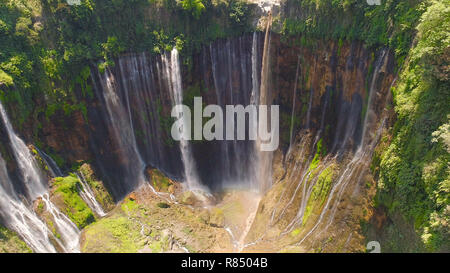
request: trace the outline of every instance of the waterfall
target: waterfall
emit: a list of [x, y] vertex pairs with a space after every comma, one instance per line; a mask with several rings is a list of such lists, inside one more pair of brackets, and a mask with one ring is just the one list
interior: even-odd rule
[[22, 176], [22, 180], [25, 185], [29, 199], [33, 200], [40, 196], [46, 192], [46, 186], [43, 182], [42, 176], [39, 171], [36, 163], [28, 148], [25, 144], [14, 132], [11, 124], [4, 108], [0, 102], [0, 113], [9, 137], [12, 149], [19, 168]]
[[[267, 128], [270, 128], [269, 124], [269, 120], [268, 116], [271, 102], [269, 91], [269, 80], [270, 72], [269, 74], [270, 66], [270, 42], [271, 38], [270, 31], [272, 20], [271, 14], [269, 11], [269, 15], [265, 34], [263, 51], [262, 62], [259, 99], [259, 105], [268, 105], [268, 109], [267, 116], [261, 120], [262, 113], [258, 113], [259, 117], [258, 122], [267, 122]], [[259, 189], [262, 193], [269, 188], [271, 184], [272, 176], [272, 152], [266, 152], [260, 150], [261, 139], [259, 134], [262, 132], [259, 132], [258, 139], [256, 143], [257, 147], [258, 159], [258, 175]]]
[[[63, 242], [64, 251], [69, 252], [79, 252], [79, 231], [75, 225], [62, 213], [52, 203], [49, 199], [46, 187], [44, 180], [35, 160], [24, 142], [15, 134], [7, 116], [6, 111], [0, 102], [0, 112], [8, 134], [13, 152], [23, 180], [28, 196], [28, 201], [32, 201], [39, 197], [45, 202], [47, 211], [53, 216], [56, 229], [62, 237]], [[29, 239], [31, 233], [33, 235], [41, 236], [44, 231], [40, 221], [36, 220], [31, 212], [24, 210], [24, 204], [15, 204], [15, 210], [23, 214], [27, 219], [23, 218], [21, 224], [25, 231], [15, 230], [20, 233], [35, 251], [51, 252], [54, 250], [51, 246], [42, 247], [42, 245], [36, 245], [36, 239]], [[36, 229], [40, 231], [36, 233], [27, 232], [31, 229], [26, 227], [29, 223], [36, 224]], [[10, 199], [17, 199], [10, 190]], [[44, 242], [47, 242], [48, 236], [44, 236]], [[11, 218], [18, 217], [13, 215], [7, 215]], [[8, 214], [11, 212], [5, 212]]]
[[[202, 73], [206, 88], [214, 90], [215, 97], [208, 101], [209, 104], [218, 104], [221, 108], [225, 110], [226, 105], [259, 105], [259, 83], [261, 59], [260, 50], [260, 41], [261, 35], [256, 32], [251, 35], [242, 36], [244, 37], [216, 41], [210, 44], [205, 50], [209, 50], [209, 57], [210, 65], [205, 60], [202, 65], [203, 71], [211, 70], [210, 76], [206, 73]], [[258, 188], [258, 182], [256, 178], [257, 169], [256, 152], [254, 145], [255, 141], [245, 140], [225, 140], [226, 132], [224, 132], [224, 140], [219, 140], [211, 142], [211, 148], [216, 150], [219, 155], [214, 165], [216, 169], [212, 175], [208, 174], [209, 177], [213, 176], [215, 181], [223, 188], [249, 188], [254, 189]], [[245, 135], [251, 132], [257, 134], [256, 116], [253, 124], [255, 128], [249, 128]], [[235, 133], [237, 128], [236, 117], [227, 117], [224, 114], [224, 124], [226, 124], [228, 118], [234, 118]], [[248, 166], [248, 168], [243, 168], [243, 166]]]
[[[168, 57], [164, 55], [162, 57], [164, 67], [167, 74], [167, 78], [170, 82], [170, 87], [172, 102], [173, 106], [183, 104], [183, 94], [181, 74], [179, 63], [179, 56], [178, 51], [175, 47], [170, 53], [170, 62]], [[188, 188], [194, 190], [200, 190], [205, 191], [204, 187], [201, 186], [198, 176], [194, 159], [193, 158], [189, 140], [187, 140], [182, 137], [179, 142], [182, 159], [184, 165], [185, 173], [185, 177], [187, 184]], [[186, 122], [185, 116], [182, 121]]]
[[311, 112], [312, 104], [314, 93], [313, 87], [311, 85], [309, 97], [308, 110], [307, 108], [306, 123], [305, 128], [310, 128], [310, 124]]
[[261, 76], [260, 95], [260, 105], [267, 105], [269, 102], [268, 86], [269, 82], [269, 72], [270, 66], [269, 68], [270, 62], [269, 64], [270, 54], [270, 44], [271, 36], [270, 32], [271, 24], [271, 16], [269, 16], [266, 28], [264, 42], [262, 62]]
[[[86, 203], [98, 216], [102, 217], [106, 215], [101, 205], [97, 201], [93, 192], [90, 186], [85, 179], [83, 174], [81, 173], [77, 173], [77, 177], [81, 184], [81, 191], [79, 192], [80, 196]], [[36, 149], [48, 168], [53, 178], [54, 177], [63, 177], [64, 175], [62, 171], [59, 168], [55, 161], [48, 155], [36, 147]]]
[[[230, 79], [231, 74], [228, 64], [226, 71], [219, 71], [220, 67], [219, 68], [218, 64], [223, 64], [229, 62], [230, 58], [228, 57], [229, 51], [225, 51], [225, 49], [219, 47], [217, 51], [211, 43], [210, 46], [211, 66], [212, 72], [215, 92], [217, 100], [217, 104], [224, 109], [226, 104], [227, 104], [225, 95], [227, 86], [231, 82], [225, 80]], [[222, 178], [223, 178], [222, 185], [226, 181], [230, 180], [232, 176], [231, 172], [231, 160], [230, 151], [228, 141], [219, 141], [221, 155], [223, 156], [223, 163]], [[223, 73], [227, 73], [229, 77], [223, 77]], [[228, 53], [226, 58], [224, 57], [223, 52]], [[231, 100], [229, 104], [232, 104]], [[217, 60], [220, 59], [220, 62]], [[223, 53], [220, 55], [218, 54]]]
[[380, 57], [377, 61], [375, 67], [369, 91], [369, 97], [363, 125], [363, 129], [360, 143], [358, 149], [362, 149], [363, 145], [364, 147], [366, 143], [366, 136], [368, 132], [368, 127], [370, 128], [371, 123], [373, 123], [376, 119], [376, 114], [373, 110], [372, 107], [374, 96], [377, 91], [376, 89], [376, 85], [378, 77], [379, 72], [383, 64], [384, 64], [385, 58], [387, 55], [387, 50], [383, 49]]
[[[251, 75], [252, 79], [252, 85], [251, 98], [250, 103], [258, 107], [260, 102], [260, 83], [259, 79], [260, 75], [258, 72], [259, 64], [259, 54], [258, 33], [254, 31], [252, 41], [251, 61], [252, 73]], [[258, 143], [259, 142], [255, 141], [251, 154], [253, 159], [250, 164], [250, 168], [253, 172], [252, 187], [260, 190], [260, 182], [258, 179], [257, 174], [259, 174], [259, 158]], [[250, 128], [256, 136], [258, 133], [258, 120], [253, 120], [254, 128]]]
[[294, 127], [294, 121], [295, 109], [296, 99], [296, 95], [298, 80], [300, 64], [300, 57], [299, 55], [297, 62], [296, 74], [294, 83], [293, 94], [292, 98], [293, 98], [291, 117], [290, 134], [289, 150], [291, 149], [292, 141], [293, 141]]
[[[305, 127], [306, 129], [310, 129], [311, 125], [310, 123], [312, 106], [314, 94], [314, 90], [313, 85], [314, 82], [312, 78], [308, 81], [310, 81], [310, 89], [308, 106], [306, 116], [306, 120]], [[314, 60], [313, 71], [312, 76], [314, 76], [316, 74], [317, 70], [317, 59]]]
[[[365, 114], [362, 135], [356, 151], [351, 160], [340, 174], [337, 180], [332, 187], [320, 214], [315, 224], [297, 244], [299, 245], [303, 242], [318, 228], [328, 214], [328, 220], [321, 232], [323, 232], [329, 228], [333, 221], [343, 194], [350, 183], [355, 183], [361, 180], [371, 161], [373, 151], [378, 142], [382, 130], [385, 122], [386, 116], [382, 115], [380, 124], [375, 128], [372, 127], [377, 120], [376, 116], [372, 111], [373, 104], [377, 101], [374, 98], [377, 91], [376, 84], [379, 78], [381, 68], [388, 56], [386, 48], [381, 53], [376, 62], [369, 91], [369, 96], [367, 110]], [[369, 140], [366, 136], [371, 129], [374, 133]]]
[[252, 86], [251, 103], [257, 105], [259, 105], [259, 88], [258, 67], [258, 37], [257, 32], [253, 32], [252, 47], [251, 59], [252, 63]]
[[35, 148], [39, 155], [44, 161], [50, 172], [53, 178], [54, 177], [63, 177], [64, 175], [54, 160], [48, 155], [39, 149], [40, 148], [35, 147]]
[[80, 195], [82, 198], [95, 214], [101, 217], [105, 216], [106, 214], [103, 209], [102, 207], [96, 199], [94, 194], [89, 184], [84, 177], [83, 172], [78, 172], [77, 177], [80, 182], [82, 186], [82, 188], [80, 192]]
[[[218, 105], [224, 108], [226, 103], [222, 97], [224, 92], [221, 87], [224, 86], [223, 81], [218, 82], [221, 77], [222, 73], [219, 73], [218, 58], [223, 56], [217, 56], [221, 50], [216, 50], [212, 43], [210, 45], [211, 67], [213, 79], [215, 93]], [[223, 161], [223, 169], [221, 175], [223, 178], [223, 180], [228, 180], [230, 177], [230, 159], [228, 146], [226, 141], [221, 141], [219, 144], [221, 154], [223, 158], [222, 163]], [[223, 184], [223, 181], [220, 182]]]
[[[81, 191], [79, 192], [80, 196], [92, 210], [97, 215], [101, 217], [105, 216], [106, 214], [101, 206], [96, 199], [94, 194], [89, 184], [85, 179], [83, 174], [80, 172], [76, 174], [81, 184]], [[54, 160], [48, 155], [36, 147], [35, 148], [41, 157], [44, 161], [53, 178], [54, 177], [63, 177], [64, 175]]]
[[[123, 103], [118, 84], [110, 70], [108, 68], [103, 74], [97, 73], [100, 80], [101, 90], [97, 88], [96, 84], [94, 82], [94, 88], [98, 96], [99, 97], [104, 99], [106, 106], [108, 122], [109, 126], [108, 126], [120, 150], [122, 164], [125, 166], [124, 171], [124, 178], [127, 182], [126, 186], [128, 190], [131, 190], [138, 187], [144, 181], [143, 172], [145, 165], [138, 151], [128, 104]], [[93, 82], [96, 77], [92, 76]], [[128, 96], [128, 91], [124, 96]], [[128, 103], [128, 98], [126, 100]]]
[[[170, 106], [183, 103], [184, 92], [182, 84], [180, 57], [177, 50], [173, 50], [155, 57], [145, 53], [123, 55], [116, 60], [116, 65], [108, 68], [103, 72], [91, 71], [91, 79], [99, 106], [91, 109], [95, 118], [101, 117], [99, 121], [108, 133], [106, 137], [96, 137], [96, 132], [91, 132], [96, 141], [93, 146], [97, 154], [102, 156], [97, 158], [98, 168], [115, 195], [119, 199], [140, 185], [143, 178], [142, 171], [148, 166], [159, 169], [173, 180], [185, 180], [188, 187], [194, 189], [206, 185], [211, 188], [250, 187], [254, 189], [259, 188], [257, 156], [259, 152], [255, 147], [255, 141], [226, 140], [197, 143], [193, 145], [188, 141], [182, 140], [178, 143], [171, 141], [170, 128], [171, 123]], [[205, 104], [218, 104], [225, 109], [225, 105], [260, 105], [262, 54], [264, 36], [255, 32], [253, 36], [249, 35], [212, 42], [209, 46], [205, 46], [200, 57], [200, 71], [198, 66], [191, 67], [194, 71], [198, 71], [200, 85], [202, 90], [212, 90], [209, 94], [202, 94]], [[212, 151], [204, 157], [198, 157], [200, 151]], [[265, 51], [270, 47], [267, 41]]]
[[42, 200], [45, 204], [46, 210], [52, 215], [53, 219], [53, 223], [55, 224], [57, 232], [60, 236], [62, 241], [62, 245], [64, 252], [69, 253], [80, 252], [79, 245], [79, 240], [80, 232], [75, 224], [53, 204], [50, 200], [48, 193], [46, 193], [42, 196]]
[[18, 233], [19, 235], [33, 251], [41, 253], [46, 252], [56, 252], [56, 251], [49, 238], [50, 232], [47, 227], [32, 210], [26, 205], [22, 201], [16, 194], [13, 188], [13, 184], [9, 177], [6, 169], [6, 165], [1, 155], [0, 156], [0, 214], [2, 218], [6, 223], [8, 227]]

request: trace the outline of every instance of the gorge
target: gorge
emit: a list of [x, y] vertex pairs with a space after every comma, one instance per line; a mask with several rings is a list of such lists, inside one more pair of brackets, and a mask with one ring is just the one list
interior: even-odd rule
[[[368, 241], [379, 241], [385, 252], [448, 251], [450, 209], [448, 121], [450, 107], [448, 81], [449, 39], [449, 7], [439, 1], [412, 1], [407, 5], [394, 0], [377, 7], [354, 1], [336, 4], [331, 1], [233, 1], [227, 2], [199, 1], [203, 5], [188, 9], [174, 1], [118, 3], [83, 1], [76, 7], [59, 0], [28, 1], [29, 7], [22, 7], [11, 0], [0, 6], [0, 27], [13, 21], [16, 32], [0, 28], [1, 35], [24, 40], [24, 48], [30, 47], [30, 80], [25, 72], [14, 74], [13, 63], [20, 67], [26, 62], [13, 54], [7, 39], [1, 41], [0, 76], [0, 252], [365, 252]], [[174, 122], [173, 107], [182, 104], [192, 109], [200, 101], [201, 105], [218, 105], [225, 114], [226, 105], [267, 106], [267, 111], [247, 116], [245, 137], [224, 125], [238, 126], [235, 116], [222, 115], [224, 130], [213, 127], [224, 139], [207, 140], [192, 133], [189, 139], [173, 140], [171, 130]], [[257, 127], [263, 122], [267, 130], [276, 128], [269, 114], [275, 105], [279, 111], [279, 145], [275, 151], [261, 149], [263, 142]], [[21, 24], [6, 16], [6, 12], [31, 18], [25, 36], [17, 34]], [[370, 16], [378, 11], [389, 19], [389, 42], [385, 42], [383, 24]], [[192, 110], [192, 125], [203, 127], [216, 115], [197, 116]], [[335, 12], [348, 13], [348, 17], [326, 17]], [[187, 125], [185, 119], [178, 119], [183, 130]]]

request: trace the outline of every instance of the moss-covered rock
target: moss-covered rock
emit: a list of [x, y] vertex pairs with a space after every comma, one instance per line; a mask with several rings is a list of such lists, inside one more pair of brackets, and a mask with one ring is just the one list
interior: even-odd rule
[[[83, 230], [80, 243], [82, 252], [141, 252], [145, 253], [160, 252], [222, 252], [232, 250], [229, 234], [222, 228], [214, 227], [208, 223], [199, 220], [199, 215], [207, 209], [194, 209], [188, 206], [172, 203], [168, 204], [148, 190], [144, 187], [128, 196], [105, 217], [90, 225]], [[220, 225], [220, 218], [216, 214], [217, 221]], [[161, 204], [165, 204], [163, 209]]]
[[89, 207], [80, 196], [79, 192], [82, 187], [81, 183], [75, 175], [72, 174], [66, 177], [58, 177], [52, 180], [52, 191], [51, 198], [52, 202], [76, 224], [80, 229], [95, 221], [95, 217], [92, 211]]
[[21, 240], [19, 236], [14, 232], [0, 225], [0, 253], [31, 253], [32, 251], [26, 244], [25, 242]]
[[173, 182], [160, 171], [157, 169], [150, 169], [150, 168], [146, 170], [146, 171], [148, 178], [149, 179], [151, 184], [155, 189], [156, 191], [163, 192], [169, 192], [173, 191]]
[[129, 221], [125, 214], [119, 213], [103, 219], [94, 225], [91, 226], [86, 229], [83, 236], [84, 240], [82, 246], [82, 252], [107, 252], [130, 253], [134, 253], [144, 246], [143, 242], [141, 240], [141, 236], [139, 232], [140, 228], [137, 224], [132, 221]]
[[196, 196], [194, 192], [190, 191], [186, 191], [185, 193], [184, 191], [180, 197], [180, 201], [182, 204], [189, 205], [194, 205], [198, 203], [199, 201]]
[[41, 156], [38, 151], [34, 145], [29, 145], [28, 147], [34, 157], [36, 161], [39, 165], [42, 171], [43, 169], [49, 178], [50, 177], [51, 177], [49, 168], [48, 167], [44, 160]]
[[144, 226], [138, 221], [134, 217], [140, 214], [141, 207], [134, 198], [127, 198], [121, 205], [114, 209], [110, 216], [102, 219], [94, 225], [88, 227], [84, 232], [82, 238], [82, 252], [107, 252], [130, 253], [135, 253], [142, 249], [146, 248], [153, 249], [149, 252], [161, 252], [165, 249], [158, 232], [149, 229], [145, 230]]
[[102, 181], [97, 178], [92, 168], [89, 164], [85, 163], [79, 169], [79, 171], [91, 188], [93, 192], [96, 199], [102, 207], [105, 212], [111, 211], [115, 206], [112, 196], [109, 192], [104, 185]]
[[[39, 198], [35, 200], [34, 205], [34, 210], [46, 225], [55, 238], [60, 239], [61, 239], [61, 236], [56, 228], [56, 226], [54, 222], [54, 219], [50, 212], [47, 209], [46, 205], [44, 201], [40, 196]], [[50, 239], [52, 239], [51, 236]]]
[[319, 212], [325, 202], [331, 188], [335, 167], [335, 165], [331, 165], [322, 171], [318, 176], [317, 181], [312, 190], [311, 195], [308, 201], [303, 218], [303, 223], [305, 223], [309, 217], [314, 211]]

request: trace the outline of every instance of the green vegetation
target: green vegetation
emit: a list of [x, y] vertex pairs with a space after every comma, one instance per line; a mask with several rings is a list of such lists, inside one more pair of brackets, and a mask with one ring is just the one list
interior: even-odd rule
[[12, 77], [7, 74], [2, 70], [0, 68], [0, 84], [5, 84], [7, 86], [11, 86], [13, 85], [13, 81]]
[[40, 197], [36, 202], [35, 207], [35, 211], [38, 215], [44, 222], [52, 233], [56, 238], [61, 239], [61, 235], [58, 232], [55, 225], [53, 215], [47, 210], [45, 202]]
[[[35, 61], [39, 53], [39, 38], [38, 34], [42, 27], [41, 23], [32, 19], [40, 14], [41, 10], [38, 0], [31, 0], [26, 2], [15, 0], [5, 1], [0, 1], [0, 100], [5, 101], [12, 101], [17, 103], [17, 110], [12, 117], [20, 123], [24, 121], [26, 116], [30, 114], [34, 106], [32, 99], [32, 95], [36, 93], [40, 88], [40, 84], [36, 79], [43, 75]], [[16, 92], [4, 92], [13, 86]]]
[[59, 177], [55, 178], [52, 186], [54, 190], [52, 198], [61, 198], [63, 202], [65, 207], [62, 211], [77, 225], [80, 229], [95, 221], [94, 215], [92, 211], [79, 195], [79, 192], [82, 186], [77, 177], [73, 174], [66, 177]]
[[113, 209], [115, 205], [113, 198], [104, 185], [102, 181], [101, 181], [96, 177], [92, 168], [89, 164], [85, 163], [79, 167], [79, 171], [82, 175], [91, 188], [94, 194], [94, 196], [98, 203], [101, 205], [105, 212], [109, 211]]
[[331, 165], [328, 167], [319, 174], [317, 181], [313, 188], [304, 213], [302, 222], [304, 226], [311, 213], [315, 210], [322, 207], [328, 195], [332, 185], [334, 172], [335, 168], [335, 165]]
[[0, 225], [0, 253], [30, 253], [33, 251], [24, 243], [26, 242], [22, 241], [16, 233]]
[[[402, 67], [397, 86], [393, 91], [397, 120], [388, 137], [382, 139], [383, 149], [376, 149], [371, 168], [379, 179], [376, 205], [386, 207], [391, 218], [404, 217], [405, 222], [411, 222], [429, 251], [449, 251], [450, 191], [450, 112], [449, 62], [450, 58], [450, 0], [386, 0], [379, 6], [369, 6], [364, 0], [287, 0], [285, 10], [289, 10], [289, 17], [275, 18], [274, 29], [282, 33], [282, 39], [295, 36], [302, 46], [315, 46], [317, 40], [336, 40], [340, 56], [343, 44], [357, 40], [363, 41], [371, 50], [389, 46], [395, 53], [398, 68]], [[79, 110], [87, 123], [86, 100], [94, 96], [89, 81], [91, 70], [97, 68], [102, 71], [115, 64], [115, 58], [127, 52], [147, 52], [158, 54], [176, 47], [183, 56], [184, 65], [192, 68], [192, 56], [206, 43], [221, 38], [239, 35], [250, 30], [254, 5], [238, 0], [223, 1], [219, 0], [82, 0], [80, 6], [70, 6], [63, 0], [1, 0], [0, 8], [0, 100], [5, 103], [15, 125], [21, 126], [28, 121], [33, 128], [32, 136], [38, 137], [35, 131], [41, 129], [40, 116], [49, 121], [58, 114], [70, 115]], [[119, 207], [120, 213], [87, 227], [85, 248], [92, 251], [96, 242], [106, 236], [113, 244], [105, 247], [104, 251], [136, 252], [145, 245], [138, 233], [141, 225], [126, 218], [142, 210], [136, 201], [128, 200]], [[74, 175], [54, 179], [53, 193], [65, 213], [82, 229], [95, 220], [92, 212], [79, 195], [80, 183]], [[328, 153], [321, 138], [309, 168], [309, 180], [318, 177], [304, 216], [303, 222], [323, 204], [331, 186], [334, 169], [329, 167], [316, 176], [322, 159]], [[113, 200], [101, 181], [95, 177], [90, 166], [84, 163], [79, 169], [91, 187], [98, 201], [107, 212], [115, 206]], [[0, 251], [29, 251], [14, 233], [0, 227]], [[168, 191], [171, 183], [163, 174], [156, 170], [150, 175], [156, 190]], [[157, 110], [163, 130], [168, 134], [173, 119], [162, 114], [161, 102], [157, 101]], [[208, 91], [197, 85], [186, 89], [185, 103], [192, 104], [193, 97]], [[225, 212], [217, 210], [208, 215], [215, 226], [223, 226]], [[181, 199], [184, 204], [193, 204], [198, 201], [192, 192], [186, 192]], [[153, 251], [162, 251], [165, 245], [164, 240], [154, 240], [149, 245]], [[282, 128], [289, 128], [291, 115], [281, 112]], [[164, 202], [151, 205], [155, 210], [166, 212], [171, 211]], [[51, 218], [43, 215], [50, 229], [59, 238]], [[36, 205], [37, 214], [45, 214], [45, 204], [41, 201]], [[61, 156], [49, 153], [60, 166], [65, 165]], [[307, 110], [307, 97], [303, 96], [302, 116]], [[282, 142], [287, 142], [290, 136], [287, 131], [282, 131]], [[303, 82], [308, 82], [309, 68], [307, 66]], [[391, 234], [402, 233], [393, 226]], [[295, 117], [295, 123], [297, 128], [301, 120]], [[174, 143], [167, 137], [167, 146]], [[300, 231], [294, 230], [291, 235], [296, 236]], [[364, 105], [362, 116], [368, 111]], [[372, 75], [372, 65], [367, 74]]]
[[167, 192], [172, 184], [169, 179], [163, 173], [156, 169], [152, 169], [150, 172], [150, 179], [152, 184], [155, 189], [155, 190], [160, 191]]
[[[251, 14], [252, 10], [246, 2], [238, 0], [228, 1], [196, 0], [134, 0], [122, 1], [82, 0], [80, 5], [68, 5], [66, 0], [5, 0], [0, 2], [0, 100], [9, 102], [7, 107], [14, 107], [11, 117], [20, 127], [30, 118], [35, 119], [43, 112], [48, 120], [54, 115], [62, 113], [69, 115], [75, 111], [81, 111], [87, 122], [87, 108], [83, 98], [92, 96], [92, 88], [88, 83], [91, 68], [96, 64], [101, 71], [114, 64], [114, 59], [120, 54], [126, 52], [148, 52], [157, 54], [176, 46], [184, 56], [190, 56], [204, 44], [216, 39], [236, 35], [251, 30]], [[33, 119], [34, 130], [39, 130], [40, 123]]]
[[413, 0], [407, 1], [399, 0], [381, 1], [381, 5], [369, 6], [366, 1], [352, 0], [337, 1], [335, 0], [288, 0], [286, 4], [290, 14], [294, 15], [278, 21], [278, 26], [274, 26], [284, 35], [291, 36], [296, 36], [301, 35], [300, 43], [303, 45], [314, 45], [313, 39], [330, 39], [339, 40], [341, 45], [343, 40], [349, 41], [358, 40], [364, 41], [366, 46], [374, 48], [384, 46], [388, 46], [394, 50], [400, 64], [408, 53], [410, 46], [415, 34], [414, 29], [422, 12], [424, 11], [426, 1], [420, 0]]
[[140, 241], [139, 227], [133, 222], [128, 220], [126, 216], [122, 215], [114, 215], [114, 216], [101, 219], [94, 225], [90, 226], [86, 229], [84, 237], [86, 239], [83, 245], [82, 251], [85, 252], [132, 253], [138, 252], [137, 251], [144, 246]]
[[[160, 252], [167, 248], [167, 239], [160, 236], [160, 232], [147, 228], [150, 223], [145, 222], [152, 220], [146, 215], [152, 215], [147, 213], [146, 208], [133, 199], [127, 198], [107, 216], [88, 226], [84, 231], [82, 237], [81, 248], [82, 252], [135, 253], [147, 246], [150, 248], [151, 252]], [[143, 215], [147, 216], [144, 219]]]
[[41, 169], [46, 170], [44, 171], [49, 172], [49, 169], [47, 165], [36, 149], [35, 147], [31, 147], [31, 151], [33, 155], [33, 156], [38, 163]]
[[291, 233], [290, 235], [293, 237], [295, 237], [299, 235], [301, 231], [300, 229], [294, 229]]
[[[420, 23], [417, 27], [418, 32], [416, 45], [411, 50], [404, 70], [400, 75], [398, 86], [393, 90], [395, 103], [395, 110], [398, 118], [392, 131], [393, 137], [392, 141], [385, 152], [374, 157], [379, 164], [379, 192], [377, 198], [378, 205], [383, 205], [388, 208], [391, 215], [399, 211], [408, 221], [412, 220], [424, 243], [432, 251], [449, 251], [450, 241], [450, 235], [448, 227], [450, 220], [450, 158], [450, 136], [449, 132], [450, 122], [450, 91], [448, 66], [450, 59], [450, 0], [430, 1], [431, 4], [421, 18]], [[371, 168], [377, 170], [378, 166]]]
[[45, 206], [44, 202], [38, 202], [37, 207], [37, 212], [38, 214], [42, 214], [44, 211]]
[[322, 157], [326, 155], [326, 147], [323, 147], [323, 139], [321, 138], [318, 142], [316, 148], [316, 152], [310, 164], [309, 168], [309, 172], [312, 174], [315, 169], [319, 166], [320, 160]]
[[192, 14], [192, 15], [195, 19], [199, 19], [201, 15], [205, 10], [205, 7], [202, 1], [203, 0], [182, 0], [179, 2], [184, 10]]
[[140, 222], [136, 218], [140, 213], [143, 208], [134, 200], [127, 198], [121, 205], [116, 208], [110, 216], [101, 219], [94, 224], [87, 227], [84, 232], [83, 236], [82, 249], [83, 252], [99, 252], [136, 253], [145, 246], [145, 242], [143, 236], [140, 232], [142, 228]]
[[132, 214], [138, 210], [139, 206], [136, 201], [131, 199], [128, 199], [122, 203], [121, 206], [122, 210], [128, 214]]

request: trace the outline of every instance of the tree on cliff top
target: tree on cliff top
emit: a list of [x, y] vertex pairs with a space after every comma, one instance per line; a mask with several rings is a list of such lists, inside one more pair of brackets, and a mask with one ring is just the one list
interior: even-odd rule
[[184, 10], [191, 13], [194, 18], [199, 19], [201, 15], [205, 10], [205, 7], [202, 1], [203, 0], [182, 0], [179, 2]]

